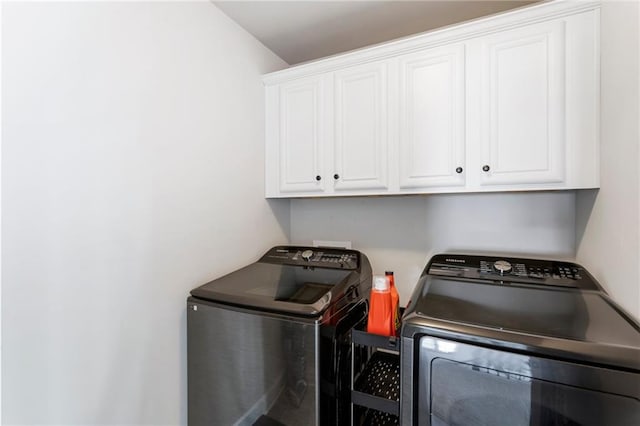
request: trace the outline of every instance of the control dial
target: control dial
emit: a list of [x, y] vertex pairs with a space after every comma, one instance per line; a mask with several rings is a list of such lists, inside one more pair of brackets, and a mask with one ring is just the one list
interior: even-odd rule
[[493, 264], [493, 268], [502, 275], [511, 272], [512, 268], [512, 265], [508, 262], [504, 260], [498, 260]]
[[309, 261], [311, 260], [311, 258], [313, 255], [314, 254], [312, 250], [304, 250], [301, 254], [301, 256], [304, 260]]

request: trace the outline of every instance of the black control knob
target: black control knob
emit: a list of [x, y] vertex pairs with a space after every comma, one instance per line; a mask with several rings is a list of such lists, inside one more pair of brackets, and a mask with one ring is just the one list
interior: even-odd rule
[[457, 171], [455, 172], [459, 174], [463, 172], [463, 168], [462, 167], [458, 167], [454, 170]]
[[301, 256], [304, 260], [309, 261], [311, 260], [311, 256], [312, 257], [314, 252], [311, 250], [304, 250], [301, 254]]
[[511, 272], [512, 268], [512, 265], [508, 262], [504, 260], [498, 260], [493, 264], [493, 268], [501, 275]]
[[321, 180], [321, 176], [319, 175], [318, 175], [315, 177], [316, 181], [320, 181]]
[[484, 165], [482, 168], [482, 169], [484, 172], [488, 172], [490, 170], [490, 166], [488, 165]]
[[335, 180], [338, 180], [339, 179], [339, 175], [338, 174], [334, 174], [334, 176], [333, 176]]

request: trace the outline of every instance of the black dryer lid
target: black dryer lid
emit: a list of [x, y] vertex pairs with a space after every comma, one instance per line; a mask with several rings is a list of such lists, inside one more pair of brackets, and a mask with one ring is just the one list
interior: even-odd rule
[[[603, 292], [523, 286], [435, 277], [423, 277], [419, 296], [408, 310], [406, 317], [410, 324], [418, 327], [424, 326], [458, 335], [474, 336], [474, 341], [502, 341], [516, 349], [546, 350], [552, 353], [561, 352], [572, 358], [592, 362], [602, 361], [640, 370], [640, 327], [636, 321], [624, 312]], [[414, 326], [407, 330], [415, 330]]]

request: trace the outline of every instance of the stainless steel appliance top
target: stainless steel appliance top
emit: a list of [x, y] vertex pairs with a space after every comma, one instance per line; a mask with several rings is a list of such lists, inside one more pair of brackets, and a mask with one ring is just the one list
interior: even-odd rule
[[269, 311], [308, 316], [318, 316], [341, 300], [359, 298], [368, 293], [371, 285], [371, 269], [368, 259], [361, 253], [354, 250], [292, 246], [278, 246], [272, 248], [256, 262], [201, 286], [191, 291], [192, 296], [214, 302]]
[[403, 336], [410, 337], [422, 333], [506, 347], [512, 350], [531, 351], [583, 362], [611, 365], [640, 371], [640, 324], [613, 302], [584, 268], [572, 263], [526, 259], [471, 256], [444, 254], [433, 257], [423, 272], [404, 317]]

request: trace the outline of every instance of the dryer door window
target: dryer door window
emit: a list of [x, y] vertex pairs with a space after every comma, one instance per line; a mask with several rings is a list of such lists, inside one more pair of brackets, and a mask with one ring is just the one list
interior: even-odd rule
[[[640, 400], [615, 394], [605, 388], [616, 373], [606, 369], [570, 364], [548, 360], [502, 351], [428, 338], [440, 346], [426, 355], [423, 344], [421, 365], [430, 365], [428, 369], [420, 374], [419, 424], [429, 424], [433, 426], [454, 425], [492, 425], [507, 424], [515, 426], [548, 425], [619, 425], [640, 424]], [[628, 378], [630, 387], [638, 380], [638, 374]], [[447, 354], [447, 342], [452, 352]]]

